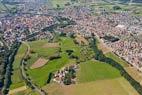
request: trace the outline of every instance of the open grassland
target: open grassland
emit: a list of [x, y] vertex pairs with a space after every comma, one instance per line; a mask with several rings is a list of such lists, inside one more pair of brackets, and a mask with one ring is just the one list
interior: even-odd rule
[[[28, 73], [33, 81], [37, 84], [41, 86], [45, 85], [47, 81], [49, 73], [54, 72], [60, 69], [66, 65], [68, 64], [72, 64], [77, 63], [73, 60], [75, 59], [70, 59], [68, 54], [67, 54], [66, 50], [73, 50], [73, 53], [72, 54], [79, 57], [80, 59], [80, 60], [85, 58], [82, 58], [86, 55], [82, 55], [81, 52], [82, 47], [74, 43], [73, 39], [71, 38], [64, 37], [60, 37], [60, 38], [59, 42], [61, 51], [59, 52], [57, 52], [55, 48], [44, 48], [45, 49], [42, 53], [43, 49], [44, 44], [47, 44], [47, 41], [46, 43], [43, 41], [37, 41], [29, 43], [31, 47], [31, 48], [35, 53], [35, 55], [38, 51], [38, 54], [42, 52], [40, 55], [45, 55], [45, 54], [50, 52], [49, 56], [50, 55], [51, 55], [55, 53], [60, 53], [61, 58], [52, 60], [48, 62], [49, 63], [40, 68], [34, 69], [30, 69], [29, 67], [28, 72]], [[31, 56], [31, 59], [27, 62], [31, 65], [35, 62], [30, 60], [38, 60], [36, 59], [40, 57], [38, 56], [37, 56], [33, 58]], [[92, 50], [88, 49], [88, 52], [88, 53], [92, 53], [93, 52], [89, 52], [90, 51]], [[53, 51], [49, 50], [52, 49]], [[42, 56], [44, 57], [46, 56]]]
[[[100, 80], [84, 83], [73, 85], [67, 86], [63, 86], [53, 83], [43, 88], [47, 91], [48, 91], [49, 95], [139, 95], [131, 86], [124, 78], [121, 77], [119, 78], [112, 79]], [[86, 76], [87, 78], [87, 75]]]
[[[37, 92], [33, 91], [29, 88], [25, 89], [27, 90], [22, 90], [24, 88], [19, 88], [14, 90], [18, 90], [13, 92], [15, 93], [10, 93], [12, 94], [8, 93], [11, 95], [39, 95]], [[20, 90], [22, 91], [17, 91], [19, 90], [22, 89]]]
[[55, 60], [48, 62], [48, 64], [43, 67], [36, 69], [28, 70], [28, 72], [30, 76], [36, 84], [40, 85], [41, 86], [45, 85], [48, 78], [49, 73], [52, 72], [56, 71], [61, 68], [66, 64], [69, 63], [69, 60], [66, 54], [62, 54], [61, 56], [63, 57], [60, 59]]
[[[67, 38], [66, 41], [63, 40], [64, 38], [60, 40], [61, 45], [60, 47], [62, 51], [61, 54], [60, 52], [61, 57], [60, 59], [52, 60], [48, 62], [48, 64], [40, 68], [30, 70], [32, 69], [29, 69], [28, 72], [31, 77], [35, 83], [41, 86], [45, 85], [48, 78], [49, 73], [54, 72], [58, 70], [64, 66], [65, 65], [72, 62], [72, 60], [70, 60], [66, 52], [65, 51], [66, 49], [64, 48], [70, 49], [68, 48], [72, 49], [72, 46], [76, 46], [75, 45], [72, 40], [73, 39], [68, 40]], [[36, 42], [32, 42], [30, 43], [31, 49], [37, 53], [38, 51], [38, 55], [40, 52], [40, 55], [45, 55], [42, 57], [46, 56], [46, 54], [47, 52], [47, 55], [51, 55], [56, 53], [60, 53], [56, 51], [59, 49], [57, 48], [48, 48], [42, 47], [46, 44], [48, 43], [44, 41], [34, 41]], [[30, 58], [29, 63], [30, 61], [32, 59], [33, 61], [35, 58], [31, 59]], [[35, 57], [37, 58], [40, 56]], [[34, 63], [30, 63], [31, 64], [32, 64]], [[45, 52], [42, 52], [43, 51]]]
[[61, 85], [54, 83], [52, 83], [44, 87], [44, 88], [47, 92], [47, 88], [48, 90], [49, 95], [139, 95], [135, 90], [129, 83], [129, 82], [122, 77], [121, 76], [119, 72], [119, 71], [107, 64], [97, 61], [87, 61], [89, 62], [81, 63], [80, 66], [80, 71], [79, 71], [77, 76], [78, 80], [78, 83], [74, 85], [66, 86]]
[[81, 47], [77, 45], [74, 43], [72, 38], [61, 37], [63, 38], [59, 38], [61, 39], [60, 44], [61, 42], [61, 49], [64, 53], [66, 50], [73, 50], [74, 51], [73, 54], [77, 56], [81, 56], [80, 51]]
[[74, 39], [65, 37], [61, 37], [60, 40], [61, 38], [60, 44], [61, 42], [61, 47], [62, 51], [66, 52], [64, 51], [69, 50], [73, 50], [73, 52], [74, 50], [73, 55], [78, 56], [79, 60], [82, 61], [86, 61], [88, 57], [89, 58], [92, 57], [94, 53], [92, 49], [88, 46], [84, 46], [78, 45], [74, 43]]
[[37, 41], [29, 42], [30, 48], [31, 46], [31, 51], [35, 52], [31, 54], [36, 55], [39, 57], [43, 57], [47, 58], [57, 53], [59, 49], [57, 48], [47, 48], [43, 46], [49, 42], [46, 40], [41, 40]]
[[20, 66], [20, 62], [25, 53], [27, 48], [26, 45], [22, 44], [19, 49], [16, 55], [13, 65], [13, 69], [18, 69]]
[[27, 48], [24, 44], [22, 44], [19, 49], [16, 56], [15, 55], [15, 59], [13, 65], [13, 70], [12, 74], [13, 72], [12, 79], [12, 84], [10, 88], [12, 89], [23, 86], [24, 84], [24, 82], [21, 75], [20, 68], [20, 64], [21, 60], [25, 53]]
[[121, 77], [120, 72], [116, 69], [105, 63], [97, 61], [90, 61], [80, 64], [80, 70], [78, 74], [78, 77], [79, 83], [89, 82], [91, 81], [102, 80], [107, 79], [111, 79], [119, 77]]

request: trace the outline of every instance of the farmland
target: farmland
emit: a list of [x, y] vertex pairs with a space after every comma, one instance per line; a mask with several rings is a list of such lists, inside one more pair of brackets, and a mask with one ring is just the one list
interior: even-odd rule
[[[70, 95], [87, 95], [85, 94], [92, 95], [98, 95], [99, 93], [102, 95], [110, 95], [111, 92], [115, 95], [138, 95], [138, 94], [135, 90], [129, 83], [126, 79], [123, 78], [118, 70], [110, 65], [105, 63], [106, 62], [101, 62], [94, 59], [92, 59], [94, 54], [93, 49], [91, 48], [87, 45], [83, 45], [77, 44], [75, 43], [73, 38], [67, 37], [59, 37], [59, 38], [56, 42], [50, 43], [46, 40], [41, 40], [29, 42], [28, 43], [30, 47], [30, 52], [26, 67], [27, 69], [26, 71], [32, 82], [43, 88], [50, 95], [67, 95], [68, 91], [70, 92]], [[70, 64], [75, 64], [78, 62], [80, 63], [79, 67], [79, 71], [77, 73], [77, 83], [74, 85], [66, 86], [62, 86], [59, 84], [55, 83], [51, 81], [51, 83], [47, 84], [47, 80], [50, 73], [53, 73]], [[24, 86], [25, 85], [23, 80], [22, 80], [20, 76], [21, 76], [20, 71], [16, 69], [19, 68], [20, 64], [20, 60], [24, 54], [25, 50], [26, 52], [26, 47], [22, 44], [15, 58], [16, 59], [13, 66], [15, 75], [18, 75], [18, 77], [12, 79], [12, 83], [11, 88], [12, 89]], [[112, 53], [106, 53], [107, 57], [111, 58], [121, 64], [122, 66], [127, 67], [127, 63]], [[38, 60], [40, 59], [44, 59], [46, 63], [46, 65], [44, 62], [44, 65], [35, 68], [31, 68], [37, 61], [39, 65], [41, 65]], [[73, 50], [72, 55], [76, 56], [79, 58], [77, 60], [70, 58], [67, 52], [67, 50]], [[51, 56], [54, 56], [59, 54], [60, 58], [55, 59], [47, 61], [46, 60], [50, 59]], [[25, 95], [24, 93], [28, 91], [29, 94], [28, 88], [26, 89], [28, 90], [18, 92], [19, 93], [23, 93], [20, 95]], [[36, 93], [34, 92], [30, 92], [34, 95], [36, 95]], [[89, 89], [94, 89], [90, 91], [89, 90]], [[15, 77], [14, 75], [11, 77]], [[108, 87], [107, 85], [109, 85], [109, 89]]]
[[112, 95], [110, 94], [115, 95], [139, 95], [131, 86], [124, 78], [120, 77], [120, 78], [111, 79], [101, 80], [95, 81], [84, 83], [74, 85], [66, 86], [61, 86], [57, 84], [53, 84], [47, 85], [49, 86], [44, 88], [44, 89], [48, 89], [49, 95]]
[[[117, 70], [109, 65], [102, 62], [96, 61], [89, 61], [85, 63], [82, 63], [80, 66], [81, 69], [78, 75], [79, 79], [79, 82], [82, 83], [94, 81], [107, 79], [111, 79], [121, 77], [121, 76], [118, 70]], [[87, 78], [86, 76], [87, 74]]]
[[26, 46], [23, 44], [22, 44], [19, 49], [16, 56], [15, 55], [15, 60], [13, 64], [13, 70], [12, 74], [13, 72], [12, 78], [12, 82], [11, 89], [12, 89], [23, 86], [24, 84], [24, 82], [21, 75], [20, 68], [20, 64], [21, 60], [24, 55], [26, 51]]
[[[34, 69], [30, 69], [27, 71], [35, 83], [36, 83], [41, 86], [45, 85], [48, 77], [49, 73], [54, 72], [58, 70], [63, 67], [65, 67], [63, 66], [70, 63], [77, 63], [73, 61], [75, 60], [74, 59], [70, 59], [67, 53], [66, 54], [66, 50], [71, 50], [75, 51], [73, 53], [73, 55], [78, 56], [80, 57], [78, 58], [84, 57], [83, 55], [82, 57], [80, 50], [81, 50], [81, 46], [79, 46], [74, 43], [72, 38], [61, 37], [59, 43], [60, 43], [60, 47], [61, 51], [60, 52], [56, 50], [59, 50], [59, 48], [46, 48], [47, 51], [44, 51], [43, 53], [47, 53], [48, 56], [48, 53], [50, 53], [49, 55], [57, 53], [60, 53], [61, 58], [59, 59], [49, 61], [48, 64], [40, 68]], [[38, 44], [37, 46], [38, 42], [33, 42], [29, 43], [31, 47], [31, 49], [37, 53], [37, 51], [39, 55], [40, 54], [42, 55], [40, 57], [44, 57], [47, 58], [47, 56], [45, 57], [45, 55], [45, 54], [42, 54], [41, 53], [43, 52], [41, 51], [44, 50], [40, 48], [44, 48], [42, 46], [46, 43], [41, 44], [41, 42], [39, 46]], [[31, 64], [35, 62], [33, 60], [37, 59], [38, 57], [35, 58], [34, 56], [33, 58], [31, 57], [32, 58], [28, 61], [30, 65]], [[87, 50], [90, 51], [91, 54], [91, 50]]]

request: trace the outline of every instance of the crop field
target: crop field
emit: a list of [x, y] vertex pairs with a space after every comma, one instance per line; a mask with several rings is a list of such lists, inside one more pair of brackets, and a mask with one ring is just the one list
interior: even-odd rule
[[78, 83], [74, 85], [66, 86], [62, 86], [58, 84], [54, 83], [52, 83], [44, 87], [44, 88], [46, 92], [48, 88], [48, 91], [49, 95], [139, 95], [135, 90], [129, 83], [129, 82], [122, 77], [121, 76], [119, 72], [119, 71], [107, 64], [97, 61], [88, 61], [88, 62], [80, 64], [80, 70], [77, 76], [78, 80]]
[[135, 90], [128, 82], [128, 81], [123, 78], [124, 77], [120, 77], [118, 78], [110, 79], [100, 80], [84, 83], [82, 83], [74, 85], [66, 86], [62, 86], [58, 84], [57, 84], [54, 83], [49, 85], [43, 88], [47, 91], [48, 91], [49, 95], [139, 95]]
[[98, 80], [111, 79], [121, 77], [121, 76], [118, 70], [105, 63], [97, 61], [90, 61], [80, 64], [80, 70], [78, 74], [79, 82], [81, 83], [94, 81]]
[[[23, 88], [19, 88], [15, 90], [18, 90], [16, 91], [10, 91], [10, 93], [8, 94], [13, 95], [39, 95], [37, 92], [33, 91], [29, 88], [27, 88], [27, 89], [22, 91]], [[21, 89], [21, 91], [17, 91], [20, 90]], [[16, 92], [18, 93], [15, 93]]]

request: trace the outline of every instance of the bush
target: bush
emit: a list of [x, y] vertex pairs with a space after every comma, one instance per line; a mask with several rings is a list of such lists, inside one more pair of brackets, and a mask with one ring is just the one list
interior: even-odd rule
[[48, 76], [47, 84], [49, 84], [53, 76], [53, 73], [51, 71]]
[[113, 6], [113, 10], [120, 10], [122, 8], [119, 6]]

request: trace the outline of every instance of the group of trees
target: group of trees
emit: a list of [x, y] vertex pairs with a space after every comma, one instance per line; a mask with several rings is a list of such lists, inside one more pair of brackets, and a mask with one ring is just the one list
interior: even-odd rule
[[68, 18], [63, 17], [59, 16], [60, 17], [57, 17], [58, 22], [59, 21], [58, 27], [61, 28], [63, 28], [69, 25], [75, 25], [77, 23], [75, 21], [71, 20]]
[[75, 69], [71, 66], [67, 69], [68, 73], [66, 73], [64, 78], [63, 82], [65, 85], [69, 85], [73, 83], [72, 79], [75, 79], [76, 77], [76, 73]]
[[91, 43], [91, 46], [93, 49], [95, 53], [95, 59], [100, 61], [103, 62], [104, 62], [111, 65], [113, 67], [119, 70], [122, 76], [129, 81], [129, 82], [137, 91], [140, 95], [142, 95], [142, 87], [139, 82], [138, 82], [129, 75], [123, 67], [124, 66], [122, 66], [117, 62], [112, 59], [105, 56], [102, 51], [98, 49], [97, 45], [96, 40], [94, 37]]
[[113, 42], [119, 41], [119, 38], [112, 36], [107, 36], [107, 35], [103, 37], [104, 39], [108, 41]]
[[2, 88], [4, 79], [5, 69], [5, 60], [4, 53], [1, 53], [0, 56], [0, 90]]
[[[26, 53], [22, 59], [21, 62], [21, 67], [20, 68], [22, 76], [27, 86], [31, 88], [32, 90], [39, 89], [36, 91], [40, 91], [40, 92], [44, 94], [42, 95], [47, 95], [47, 93], [36, 85], [37, 84], [34, 84], [29, 76], [29, 74], [25, 71], [27, 71], [26, 64], [27, 66], [27, 62], [29, 59], [29, 55], [30, 54]], [[28, 52], [28, 48], [27, 51], [26, 52]], [[31, 51], [30, 50], [30, 52], [31, 52]]]
[[121, 10], [121, 7], [116, 5], [114, 7], [113, 5], [113, 10]]
[[15, 43], [8, 52], [5, 58], [5, 69], [4, 67], [5, 71], [4, 75], [5, 73], [3, 84], [3, 93], [4, 95], [8, 93], [10, 85], [11, 85], [12, 81], [11, 82], [12, 69], [13, 71], [12, 66], [13, 61], [14, 63], [14, 58], [17, 52], [20, 45], [20, 43]]

